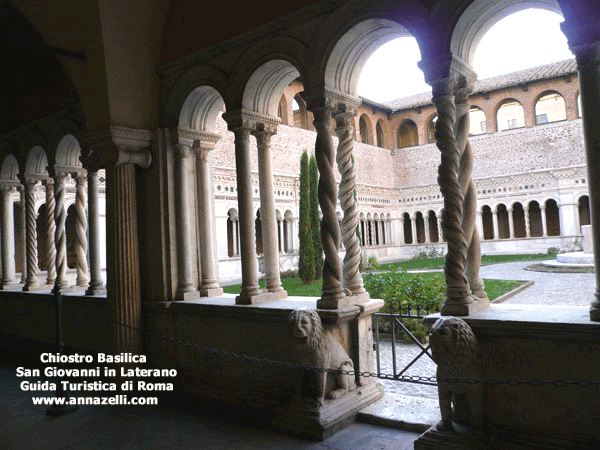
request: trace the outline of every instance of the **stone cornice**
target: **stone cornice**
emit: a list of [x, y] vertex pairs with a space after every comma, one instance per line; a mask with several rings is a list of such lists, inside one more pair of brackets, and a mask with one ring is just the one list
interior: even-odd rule
[[87, 151], [85, 155], [82, 154], [82, 161], [93, 170], [110, 165], [134, 164], [144, 168], [150, 167], [151, 159], [151, 154], [147, 149], [150, 145], [154, 134], [149, 130], [124, 127], [111, 125], [106, 129], [86, 135], [85, 140]]
[[309, 91], [304, 91], [302, 96], [307, 103], [307, 108], [310, 110], [325, 107], [332, 111], [338, 110], [340, 104], [345, 105], [346, 110], [354, 110], [363, 103], [361, 97], [353, 96], [329, 87], [322, 87], [317, 89], [313, 89]]
[[250, 130], [255, 130], [259, 124], [263, 124], [266, 127], [276, 129], [281, 120], [278, 118], [242, 108], [234, 111], [223, 113], [223, 119], [227, 122], [229, 131], [238, 128], [246, 128]]

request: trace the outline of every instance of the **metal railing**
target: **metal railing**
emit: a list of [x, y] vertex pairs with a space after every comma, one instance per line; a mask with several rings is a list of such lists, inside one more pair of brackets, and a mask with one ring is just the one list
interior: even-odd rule
[[[420, 341], [408, 328], [402, 321], [406, 319], [421, 319], [426, 315], [436, 312], [439, 312], [439, 308], [431, 309], [412, 308], [408, 307], [404, 308], [394, 308], [393, 304], [390, 300], [386, 300], [384, 305], [389, 308], [389, 312], [381, 312], [375, 313], [373, 317], [375, 334], [374, 347], [376, 355], [377, 373], [381, 375], [381, 360], [380, 347], [381, 337], [379, 327], [383, 319], [389, 320], [390, 327], [392, 360], [392, 371], [394, 379], [402, 379], [407, 370], [411, 367], [422, 357], [426, 355], [433, 361], [429, 344], [423, 345]], [[396, 335], [397, 331], [406, 336], [420, 348], [420, 352], [407, 364], [402, 367], [398, 371], [397, 362], [397, 356]], [[421, 382], [424, 384], [435, 386], [436, 382]]]

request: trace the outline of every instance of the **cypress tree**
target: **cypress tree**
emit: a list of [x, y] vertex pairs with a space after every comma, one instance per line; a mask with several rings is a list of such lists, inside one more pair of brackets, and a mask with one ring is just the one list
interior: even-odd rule
[[314, 258], [315, 279], [320, 279], [322, 274], [323, 258], [323, 252], [321, 243], [320, 228], [320, 222], [318, 196], [318, 186], [319, 174], [316, 159], [313, 154], [310, 158], [309, 166], [310, 170], [310, 218], [312, 235]]
[[309, 164], [308, 153], [304, 151], [301, 158], [300, 177], [300, 205], [299, 220], [299, 239], [300, 245], [298, 270], [299, 268], [299, 276], [306, 285], [314, 280], [314, 260], [313, 243], [310, 219], [310, 183]]

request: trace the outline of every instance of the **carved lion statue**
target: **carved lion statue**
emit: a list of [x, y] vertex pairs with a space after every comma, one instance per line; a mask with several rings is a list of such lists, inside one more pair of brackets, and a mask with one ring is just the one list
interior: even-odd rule
[[[340, 329], [336, 328], [327, 329], [323, 327], [319, 314], [314, 310], [293, 310], [288, 320], [290, 334], [293, 338], [302, 364], [317, 366], [324, 369], [350, 371], [354, 370], [354, 364], [348, 354], [347, 348]], [[325, 372], [317, 372], [314, 377], [312, 387], [309, 391], [309, 395], [314, 398], [319, 407], [323, 404], [324, 398], [333, 399], [339, 398], [355, 387], [354, 376], [340, 373], [336, 374], [329, 374]]]
[[[470, 327], [463, 319], [452, 317], [442, 317], [435, 322], [430, 332], [430, 342], [433, 358], [437, 365], [437, 378], [472, 378], [478, 375], [477, 339]], [[481, 410], [482, 392], [481, 385], [476, 384], [456, 383], [438, 380], [438, 386], [439, 400], [442, 420], [437, 424], [438, 430], [453, 430], [453, 422], [463, 425], [470, 425], [472, 429], [481, 428]]]

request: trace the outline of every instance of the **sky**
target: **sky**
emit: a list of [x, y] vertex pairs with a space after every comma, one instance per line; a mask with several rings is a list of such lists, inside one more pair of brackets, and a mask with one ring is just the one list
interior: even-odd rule
[[[485, 35], [476, 49], [473, 66], [480, 80], [486, 78], [574, 57], [568, 48], [567, 40], [560, 30], [559, 24], [563, 21], [562, 17], [549, 11], [534, 9], [528, 9], [511, 15], [496, 23]], [[424, 82], [423, 74], [417, 66], [421, 56], [415, 38], [405, 37], [390, 41], [375, 51], [362, 70], [358, 85], [358, 94], [374, 101], [382, 102], [415, 94], [430, 91], [430, 87]]]

